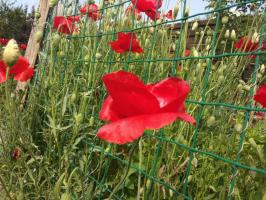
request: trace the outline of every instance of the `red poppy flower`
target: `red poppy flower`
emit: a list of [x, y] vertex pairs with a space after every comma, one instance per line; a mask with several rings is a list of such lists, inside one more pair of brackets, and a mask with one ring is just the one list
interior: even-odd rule
[[128, 7], [127, 8], [125, 12], [126, 16], [131, 17], [134, 11], [134, 15], [135, 19], [140, 20], [141, 18], [141, 13], [136, 7], [135, 9], [133, 5], [131, 5]]
[[122, 33], [118, 33], [118, 39], [112, 42], [109, 42], [110, 45], [113, 50], [118, 53], [123, 53], [129, 51], [137, 53], [142, 53], [143, 51], [143, 49], [141, 48], [136, 35], [135, 33], [124, 33], [120, 32]]
[[137, 9], [142, 12], [150, 11], [156, 13], [156, 9], [157, 11], [160, 7], [161, 9], [162, 4], [162, 0], [131, 0], [132, 4], [135, 6], [136, 6]]
[[71, 34], [75, 31], [77, 30], [75, 26], [75, 22], [78, 22], [80, 18], [78, 17], [80, 16], [71, 16], [66, 18], [63, 16], [58, 16], [54, 18], [54, 22], [53, 25], [54, 29], [55, 29], [59, 32], [66, 34]]
[[0, 38], [0, 43], [2, 46], [6, 46], [10, 39], [2, 38]]
[[189, 57], [191, 53], [192, 52], [188, 49], [186, 49], [185, 52], [185, 57]]
[[112, 143], [121, 144], [132, 142], [142, 136], [145, 130], [159, 129], [179, 119], [195, 124], [196, 123], [195, 119], [186, 113], [184, 102], [189, 92], [190, 88], [186, 82], [177, 78], [168, 78], [158, 83], [154, 84], [145, 85], [138, 77], [131, 73], [123, 71], [118, 71], [105, 75], [103, 78], [104, 83], [109, 94], [103, 105], [99, 115], [100, 119], [112, 122], [106, 125], [105, 125], [98, 130], [97, 136], [102, 139]]
[[258, 90], [257, 90], [255, 95], [254, 96], [254, 100], [259, 103], [265, 108], [266, 108], [266, 84], [265, 84], [261, 86], [260, 86]]
[[159, 20], [161, 16], [161, 12], [159, 11], [155, 12], [157, 11], [145, 11], [145, 13], [148, 17], [154, 21], [158, 20], [158, 18]]
[[170, 10], [165, 14], [163, 15], [170, 20], [173, 20], [173, 14], [172, 10]]
[[[34, 70], [33, 68], [29, 66], [29, 62], [23, 57], [19, 57], [19, 58], [16, 64], [9, 68], [9, 76], [14, 76], [13, 78], [18, 81], [23, 82], [27, 81], [32, 78], [33, 74], [34, 74]], [[0, 60], [0, 83], [2, 83], [6, 81], [6, 79], [7, 65], [3, 62], [5, 61]]]
[[21, 150], [17, 147], [11, 152], [11, 156], [13, 160], [18, 160], [21, 156]]
[[[235, 48], [238, 49], [243, 52], [254, 52], [258, 50], [259, 50], [259, 43], [257, 42], [258, 43], [253, 43], [251, 38], [250, 38], [246, 36], [242, 37], [237, 43], [236, 41]], [[265, 44], [263, 41], [262, 45], [261, 50], [265, 50]], [[252, 58], [256, 58], [256, 55], [251, 55], [248, 57]]]
[[25, 44], [21, 44], [20, 47], [21, 52], [22, 51], [26, 49], [27, 47], [27, 45]]
[[87, 13], [90, 18], [94, 21], [96, 21], [100, 19], [101, 17], [100, 18], [100, 13], [98, 7], [98, 5], [96, 4], [90, 4], [88, 5], [84, 5], [80, 10], [80, 11], [82, 14], [86, 14]]

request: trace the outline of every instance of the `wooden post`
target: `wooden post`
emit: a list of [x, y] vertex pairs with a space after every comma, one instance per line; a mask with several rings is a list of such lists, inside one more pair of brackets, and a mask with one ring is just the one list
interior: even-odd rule
[[[39, 3], [39, 11], [41, 15], [41, 17], [35, 23], [33, 26], [30, 36], [27, 46], [26, 52], [24, 57], [29, 61], [30, 65], [30, 66], [34, 67], [36, 63], [37, 58], [40, 47], [40, 45], [36, 40], [34, 37], [36, 32], [39, 31], [44, 31], [46, 21], [48, 16], [49, 10], [49, 4], [50, 0], [40, 0]], [[17, 85], [16, 91], [21, 90], [25, 90], [26, 88], [27, 83], [23, 82], [19, 82]]]

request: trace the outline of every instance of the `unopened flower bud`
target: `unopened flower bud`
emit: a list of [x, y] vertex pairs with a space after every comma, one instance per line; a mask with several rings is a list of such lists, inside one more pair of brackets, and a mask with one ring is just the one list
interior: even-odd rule
[[76, 93], [73, 93], [70, 98], [70, 102], [73, 103], [76, 101]]
[[17, 42], [13, 39], [11, 39], [7, 44], [3, 52], [3, 60], [6, 64], [6, 65], [10, 67], [14, 65], [17, 62], [20, 55], [19, 47], [18, 46]]
[[243, 88], [244, 90], [249, 91], [250, 91], [251, 87], [249, 85], [245, 85]]
[[218, 74], [221, 75], [223, 75], [223, 71], [224, 71], [222, 67], [221, 66], [218, 70]]
[[224, 76], [222, 75], [221, 74], [218, 78], [218, 82], [222, 82], [224, 80]]
[[35, 18], [38, 19], [41, 17], [41, 13], [38, 11], [36, 11], [35, 14]]
[[197, 29], [199, 25], [197, 21], [195, 21], [192, 26], [192, 31], [198, 30]]
[[79, 114], [74, 115], [74, 118], [77, 125], [78, 125], [83, 121], [83, 117], [81, 113]]
[[257, 76], [258, 79], [261, 79], [263, 75], [260, 73], [258, 73]]
[[61, 39], [61, 36], [57, 33], [53, 36], [52, 40], [53, 44], [57, 46], [59, 43]]
[[236, 123], [234, 127], [235, 130], [240, 133], [242, 132], [242, 125], [240, 123]]
[[188, 8], [185, 9], [184, 17], [188, 17], [190, 12], [190, 9]]
[[149, 30], [150, 33], [154, 33], [154, 27], [150, 27]]
[[225, 37], [227, 39], [229, 39], [230, 35], [230, 30], [226, 30], [224, 38]]
[[55, 6], [57, 4], [58, 0], [50, 0], [49, 6], [50, 8]]
[[229, 17], [228, 16], [224, 16], [222, 19], [222, 24], [224, 25], [228, 23], [229, 19]]
[[102, 58], [102, 54], [100, 53], [96, 53], [96, 55], [95, 56], [97, 60], [98, 60]]
[[193, 55], [194, 57], [198, 57], [199, 55], [198, 51], [195, 49], [193, 49]]
[[174, 9], [173, 15], [175, 20], [176, 16], [177, 17], [179, 10], [179, 5], [177, 4]]
[[150, 42], [151, 41], [147, 38], [146, 37], [145, 44], [146, 47], [149, 46]]
[[236, 40], [236, 34], [235, 30], [232, 30], [231, 33], [231, 40], [234, 40], [232, 41]]
[[252, 37], [252, 43], [258, 43], [259, 41], [259, 34], [256, 32], [255, 32]]
[[43, 31], [37, 31], [34, 36], [35, 39], [38, 43], [41, 42], [41, 41], [43, 37]]
[[213, 31], [210, 29], [208, 29], [207, 34], [208, 36], [212, 36], [213, 35]]
[[208, 127], [212, 126], [215, 122], [215, 120], [216, 120], [214, 116], [210, 116], [212, 117], [209, 117], [207, 121], [207, 125]]
[[89, 124], [89, 126], [93, 126], [94, 124], [94, 117], [92, 117], [94, 116], [90, 117]]

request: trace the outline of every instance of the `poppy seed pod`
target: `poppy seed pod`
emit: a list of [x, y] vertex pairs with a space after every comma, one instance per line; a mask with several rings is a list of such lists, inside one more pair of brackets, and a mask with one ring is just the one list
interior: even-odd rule
[[188, 8], [185, 9], [184, 17], [188, 17], [190, 12], [190, 9]]
[[197, 29], [199, 25], [197, 21], [193, 23], [192, 27], [192, 31], [198, 30]]
[[43, 31], [37, 31], [34, 36], [35, 40], [39, 43], [40, 43], [43, 37]]
[[235, 30], [232, 30], [231, 33], [231, 40], [234, 40], [232, 41], [236, 40], [236, 34]]
[[20, 54], [19, 48], [17, 42], [13, 39], [11, 39], [7, 44], [4, 50], [3, 55], [3, 60], [6, 64], [6, 65], [10, 67], [12, 66], [18, 61]]

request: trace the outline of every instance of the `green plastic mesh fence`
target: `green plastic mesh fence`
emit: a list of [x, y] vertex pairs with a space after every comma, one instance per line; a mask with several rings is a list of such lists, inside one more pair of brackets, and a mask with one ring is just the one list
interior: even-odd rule
[[[30, 89], [29, 102], [40, 107], [33, 109], [36, 114], [32, 117], [35, 121], [32, 125], [33, 139], [40, 149], [49, 158], [47, 162], [52, 163], [49, 174], [52, 178], [48, 182], [56, 188], [59, 196], [75, 199], [261, 199], [266, 196], [266, 159], [265, 155], [266, 135], [265, 120], [261, 119], [266, 111], [252, 100], [258, 86], [265, 81], [264, 65], [266, 52], [263, 46], [265, 37], [266, 15], [264, 7], [265, 1], [254, 0], [238, 1], [209, 1], [211, 5], [207, 11], [193, 14], [189, 13], [189, 3], [197, 4], [197, 1], [176, 1], [164, 0], [162, 8], [139, 13], [135, 9], [131, 1], [116, 1], [84, 2], [76, 0], [61, 0], [50, 12], [46, 28], [42, 51], [40, 53], [34, 85]], [[107, 93], [102, 81], [103, 75], [118, 70], [125, 70], [135, 74], [146, 83], [154, 83], [169, 77], [178, 77], [187, 81], [190, 85], [191, 90], [186, 101], [186, 111], [196, 119], [196, 126], [191, 125], [182, 121], [178, 121], [159, 130], [145, 132], [141, 138], [125, 145], [115, 145], [99, 139], [95, 134], [105, 123], [97, 117]], [[136, 33], [143, 53], [128, 52], [119, 54], [110, 47], [110, 42], [115, 41], [119, 32]], [[252, 51], [242, 51], [235, 46], [243, 35], [257, 41], [257, 48]], [[56, 30], [53, 26], [55, 16], [63, 16], [71, 20], [67, 22], [61, 19], [61, 27]], [[89, 5], [84, 14], [80, 10], [85, 4]], [[132, 35], [129, 49], [135, 48]], [[77, 21], [73, 22], [74, 16], [81, 16]]]

